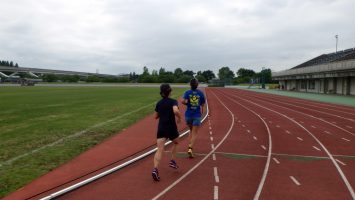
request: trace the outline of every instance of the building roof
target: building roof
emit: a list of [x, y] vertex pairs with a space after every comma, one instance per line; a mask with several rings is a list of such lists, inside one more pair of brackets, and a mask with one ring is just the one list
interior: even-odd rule
[[325, 64], [333, 62], [347, 60], [351, 59], [355, 59], [355, 48], [351, 48], [345, 50], [331, 53], [327, 54], [323, 54], [310, 60], [303, 63], [292, 68], [290, 69], [295, 69], [307, 67], [317, 65]]

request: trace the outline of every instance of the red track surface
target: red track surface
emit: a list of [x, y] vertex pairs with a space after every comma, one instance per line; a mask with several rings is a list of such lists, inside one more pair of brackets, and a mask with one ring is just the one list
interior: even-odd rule
[[[150, 174], [152, 167], [153, 157], [149, 156], [127, 167], [60, 197], [60, 199], [151, 199], [157, 197], [161, 199], [223, 199], [330, 199], [354, 199], [355, 173], [355, 108], [337, 105], [309, 101], [261, 93], [232, 89], [207, 88], [206, 92], [209, 100], [210, 116], [201, 127], [195, 149], [199, 156], [193, 159], [182, 157], [177, 160], [180, 167], [177, 171], [168, 167], [169, 156], [168, 151], [163, 158], [160, 168], [161, 182], [154, 183]], [[92, 175], [88, 175], [72, 182], [67, 182], [118, 160], [122, 163], [135, 153], [145, 151], [155, 142], [156, 121], [150, 116], [119, 134], [94, 148], [68, 163], [12, 194], [4, 199], [22, 199], [31, 198], [36, 199], [43, 197]], [[181, 152], [186, 152], [187, 140], [183, 139], [179, 148]], [[67, 184], [56, 188], [63, 183]]]

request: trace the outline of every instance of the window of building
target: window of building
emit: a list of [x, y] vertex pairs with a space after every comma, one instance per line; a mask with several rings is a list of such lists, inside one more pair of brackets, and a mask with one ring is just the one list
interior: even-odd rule
[[313, 90], [315, 89], [315, 80], [309, 80], [309, 82], [308, 89]]

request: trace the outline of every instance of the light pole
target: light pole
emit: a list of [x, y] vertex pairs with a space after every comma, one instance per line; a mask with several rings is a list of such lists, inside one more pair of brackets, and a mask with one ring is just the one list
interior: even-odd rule
[[338, 40], [338, 35], [335, 35], [336, 41], [336, 52], [337, 54], [337, 50]]

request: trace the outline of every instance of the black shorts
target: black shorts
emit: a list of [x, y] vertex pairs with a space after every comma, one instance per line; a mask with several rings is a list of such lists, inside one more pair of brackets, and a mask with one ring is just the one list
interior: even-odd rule
[[179, 137], [179, 134], [177, 130], [169, 130], [171, 131], [163, 130], [158, 130], [157, 132], [157, 136], [158, 140], [160, 138], [166, 138], [172, 141], [173, 140]]

